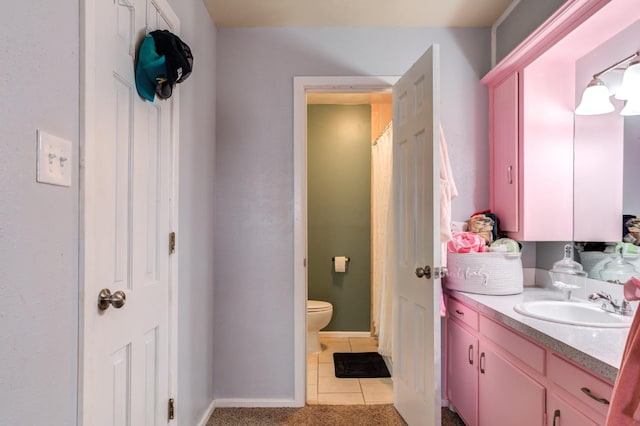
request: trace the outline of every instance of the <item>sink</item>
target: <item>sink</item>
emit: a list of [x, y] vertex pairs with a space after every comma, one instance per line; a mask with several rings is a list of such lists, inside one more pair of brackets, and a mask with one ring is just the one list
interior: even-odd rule
[[613, 328], [628, 328], [631, 323], [632, 317], [620, 315], [604, 311], [599, 303], [584, 302], [578, 301], [541, 300], [539, 301], [531, 301], [522, 303], [515, 306], [514, 310], [523, 315], [543, 320], [560, 323], [592, 327]]

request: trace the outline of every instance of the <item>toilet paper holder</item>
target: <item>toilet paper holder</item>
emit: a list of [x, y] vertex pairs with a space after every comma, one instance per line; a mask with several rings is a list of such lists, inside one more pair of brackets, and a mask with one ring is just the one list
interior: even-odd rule
[[[334, 265], [334, 271], [337, 272], [347, 272], [350, 261], [350, 257], [346, 256], [344, 256], [344, 265], [343, 265], [340, 265], [340, 269], [337, 268], [336, 261], [336, 257], [332, 257], [332, 261]], [[338, 262], [341, 264], [343, 262]], [[344, 266], [344, 270], [343, 267], [343, 266]]]

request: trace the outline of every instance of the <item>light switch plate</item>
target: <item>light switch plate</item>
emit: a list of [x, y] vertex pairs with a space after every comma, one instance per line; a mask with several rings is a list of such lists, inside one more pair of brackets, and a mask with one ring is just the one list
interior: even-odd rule
[[37, 182], [69, 187], [71, 186], [72, 166], [72, 142], [38, 130], [37, 133], [37, 169], [36, 178]]

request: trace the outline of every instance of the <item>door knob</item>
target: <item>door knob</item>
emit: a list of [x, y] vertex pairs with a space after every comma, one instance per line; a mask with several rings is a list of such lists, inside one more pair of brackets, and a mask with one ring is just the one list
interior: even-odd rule
[[124, 306], [126, 299], [126, 295], [123, 291], [119, 290], [112, 294], [110, 290], [105, 288], [100, 291], [98, 301], [98, 306], [99, 310], [103, 311], [107, 309], [112, 305], [114, 308], [118, 309]]
[[425, 278], [430, 279], [432, 275], [431, 271], [431, 267], [427, 264], [424, 268], [420, 267], [416, 268], [416, 269], [415, 273], [418, 278], [427, 277]]
[[441, 266], [443, 267], [438, 267], [434, 268], [434, 278], [436, 279], [440, 278], [444, 278], [448, 276], [448, 270], [446, 266]]

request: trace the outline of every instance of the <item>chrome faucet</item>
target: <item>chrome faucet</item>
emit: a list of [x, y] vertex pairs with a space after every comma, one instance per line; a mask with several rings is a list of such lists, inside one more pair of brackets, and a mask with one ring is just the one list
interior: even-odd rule
[[601, 307], [603, 310], [625, 316], [630, 316], [634, 313], [628, 301], [624, 299], [620, 302], [612, 298], [610, 294], [603, 292], [597, 292], [592, 294], [588, 296], [589, 301], [595, 302], [599, 300], [603, 300]]

